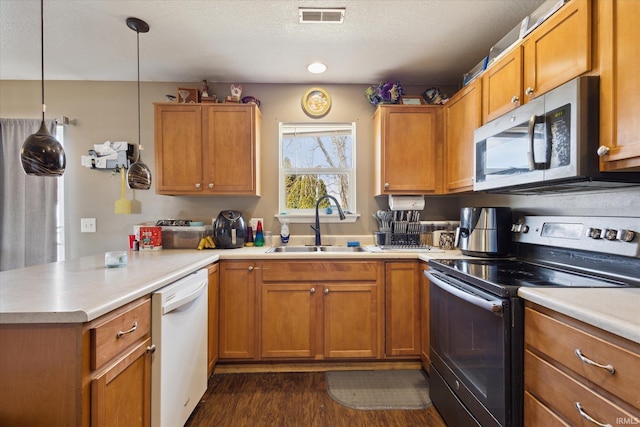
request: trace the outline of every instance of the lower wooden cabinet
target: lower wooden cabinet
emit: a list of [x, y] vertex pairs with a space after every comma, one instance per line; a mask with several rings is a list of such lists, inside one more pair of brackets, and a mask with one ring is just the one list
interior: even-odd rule
[[421, 325], [421, 349], [420, 354], [423, 367], [428, 371], [430, 370], [430, 319], [429, 300], [429, 281], [424, 274], [429, 268], [426, 262], [421, 262], [419, 267], [420, 293]]
[[304, 261], [284, 261], [280, 262], [263, 262], [261, 270], [262, 280], [260, 296], [260, 336], [261, 358], [266, 359], [282, 359], [297, 358], [318, 360], [336, 358], [374, 358], [378, 356], [379, 329], [378, 263], [374, 261], [324, 261], [311, 263]]
[[404, 262], [385, 262], [385, 356], [419, 356], [421, 351], [420, 282], [420, 270], [418, 261], [408, 261]]
[[256, 358], [256, 287], [259, 264], [251, 261], [238, 261], [230, 260], [220, 262], [219, 311], [219, 360], [228, 359], [249, 360]]
[[524, 412], [525, 426], [550, 425], [599, 425], [639, 424], [640, 420], [640, 400], [638, 393], [640, 386], [640, 345], [552, 311], [528, 303], [525, 312], [525, 399]]
[[219, 348], [219, 335], [218, 331], [219, 319], [219, 306], [218, 302], [219, 298], [219, 264], [217, 263], [208, 267], [208, 375], [212, 374], [215, 364], [218, 360]]

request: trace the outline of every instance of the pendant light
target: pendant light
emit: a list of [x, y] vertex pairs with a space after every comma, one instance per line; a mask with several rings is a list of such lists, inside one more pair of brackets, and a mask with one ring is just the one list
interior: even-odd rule
[[31, 175], [47, 177], [58, 177], [63, 175], [66, 164], [66, 158], [64, 150], [60, 142], [48, 132], [45, 122], [45, 113], [46, 109], [44, 92], [44, 23], [43, 0], [41, 0], [41, 86], [42, 120], [41, 125], [39, 129], [36, 133], [29, 136], [23, 143], [20, 154], [22, 166], [27, 175]]
[[141, 149], [142, 151], [140, 132], [141, 125], [140, 124], [140, 65], [139, 42], [139, 33], [148, 33], [149, 27], [147, 23], [137, 18], [129, 17], [126, 21], [128, 27], [136, 32], [137, 36], [137, 54], [138, 72], [137, 79], [138, 113], [138, 151], [137, 160], [131, 165], [127, 171], [127, 180], [129, 189], [150, 190], [152, 178], [151, 172], [147, 165], [141, 161]]

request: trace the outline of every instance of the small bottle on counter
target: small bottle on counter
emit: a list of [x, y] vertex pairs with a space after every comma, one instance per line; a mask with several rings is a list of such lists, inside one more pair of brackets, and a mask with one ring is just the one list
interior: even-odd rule
[[253, 231], [251, 226], [248, 226], [247, 229], [247, 233], [246, 237], [245, 246], [249, 247], [254, 246], [254, 240]]
[[287, 219], [281, 219], [281, 225], [280, 236], [282, 244], [285, 245], [289, 242], [290, 232], [289, 228], [288, 221]]
[[264, 237], [262, 223], [261, 221], [258, 221], [256, 229], [255, 244], [255, 246], [259, 247], [264, 246], [265, 240], [264, 242]]

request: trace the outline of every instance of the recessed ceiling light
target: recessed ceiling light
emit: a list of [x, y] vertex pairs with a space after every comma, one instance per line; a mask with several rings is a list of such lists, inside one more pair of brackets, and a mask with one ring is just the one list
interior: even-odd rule
[[308, 71], [312, 73], [317, 74], [325, 72], [327, 70], [327, 66], [324, 64], [319, 62], [315, 62], [307, 66]]

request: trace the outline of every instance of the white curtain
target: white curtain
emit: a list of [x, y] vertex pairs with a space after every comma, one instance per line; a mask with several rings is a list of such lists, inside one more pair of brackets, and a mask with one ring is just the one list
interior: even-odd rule
[[[56, 241], [56, 212], [58, 179], [51, 177], [39, 177], [26, 175], [21, 165], [20, 150], [25, 139], [39, 129], [42, 120], [30, 119], [0, 119], [0, 244], [0, 271], [56, 261], [57, 254]], [[55, 136], [55, 120], [46, 120], [45, 122], [51, 134]]]

